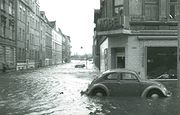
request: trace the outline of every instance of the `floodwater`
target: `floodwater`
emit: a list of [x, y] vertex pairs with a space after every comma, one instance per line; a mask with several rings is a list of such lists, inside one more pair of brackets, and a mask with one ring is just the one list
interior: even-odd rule
[[105, 97], [101, 98], [95, 97], [89, 97], [85, 95], [81, 95], [81, 91], [86, 89], [88, 85], [92, 80], [98, 73], [95, 69], [94, 71], [92, 64], [88, 62], [89, 63], [87, 68], [74, 68], [74, 64], [78, 62], [73, 62], [73, 63], [44, 68], [36, 70], [29, 70], [21, 72], [13, 72], [2, 74], [0, 74], [0, 115], [180, 115], [180, 95], [179, 90], [173, 88], [173, 96], [168, 98], [156, 99], [145, 99], [138, 97]]

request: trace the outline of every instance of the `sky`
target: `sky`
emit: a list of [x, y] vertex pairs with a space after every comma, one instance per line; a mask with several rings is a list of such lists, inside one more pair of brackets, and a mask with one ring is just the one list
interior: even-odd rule
[[95, 26], [93, 22], [94, 20], [94, 9], [99, 9], [100, 5], [99, 4], [100, 0], [39, 0], [40, 4], [40, 9], [41, 11], [45, 11], [46, 15], [50, 22], [51, 21], [56, 21], [57, 28], [58, 26], [66, 36], [67, 35], [71, 37], [72, 55], [75, 54], [79, 54], [79, 55], [92, 53], [93, 38], [94, 32], [94, 28]]

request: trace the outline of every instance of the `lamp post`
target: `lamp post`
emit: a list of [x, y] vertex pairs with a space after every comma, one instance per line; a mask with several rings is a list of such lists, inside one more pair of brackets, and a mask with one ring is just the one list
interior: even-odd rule
[[[86, 60], [85, 58], [86, 62], [86, 70], [87, 68], [87, 54], [85, 52], [85, 56]], [[83, 49], [82, 45], [80, 48]]]

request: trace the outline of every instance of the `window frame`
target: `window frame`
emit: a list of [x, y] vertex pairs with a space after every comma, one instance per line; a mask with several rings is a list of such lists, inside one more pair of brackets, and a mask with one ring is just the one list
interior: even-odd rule
[[[105, 75], [104, 74], [104, 79], [108, 81], [119, 81], [120, 77], [120, 73], [118, 72], [111, 72], [109, 73]], [[117, 79], [110, 79], [107, 77], [111, 74], [116, 74], [114, 73], [118, 74]]]
[[[120, 80], [127, 81], [139, 81], [139, 80], [136, 74], [128, 72], [121, 72], [120, 79]], [[123, 79], [123, 75], [124, 73], [127, 74], [131, 74], [131, 78], [132, 78], [132, 74], [136, 79]]]
[[[115, 2], [117, 0], [113, 0], [113, 16], [115, 16], [122, 15], [124, 10], [124, 0], [122, 0], [122, 4], [120, 4], [116, 5]], [[118, 8], [119, 12], [121, 9], [122, 13], [118, 13], [120, 12], [116, 13], [116, 10], [114, 9]]]

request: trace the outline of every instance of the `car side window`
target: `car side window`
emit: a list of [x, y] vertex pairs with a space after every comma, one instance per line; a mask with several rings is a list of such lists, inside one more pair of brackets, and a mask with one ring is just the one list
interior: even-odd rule
[[118, 80], [119, 74], [117, 73], [111, 73], [107, 75], [106, 78], [108, 80]]
[[136, 76], [134, 74], [130, 73], [123, 73], [121, 74], [122, 76], [122, 80], [137, 80]]

